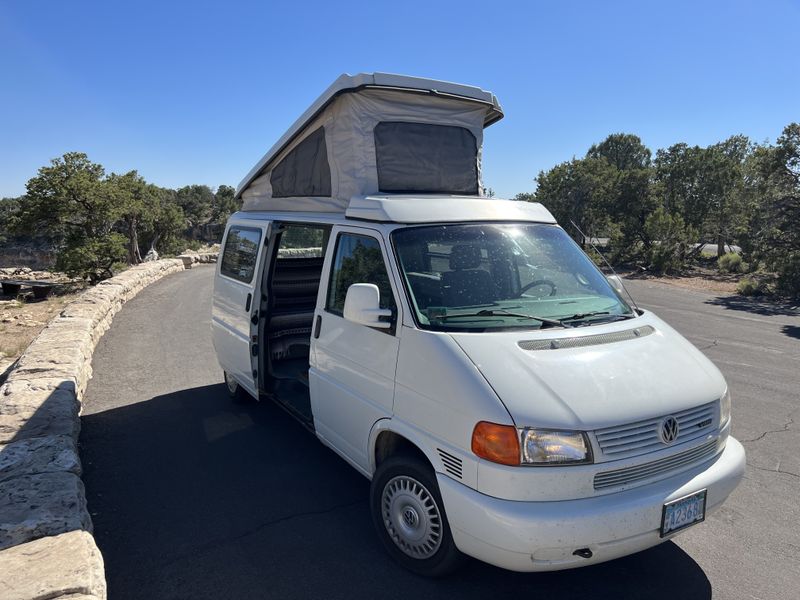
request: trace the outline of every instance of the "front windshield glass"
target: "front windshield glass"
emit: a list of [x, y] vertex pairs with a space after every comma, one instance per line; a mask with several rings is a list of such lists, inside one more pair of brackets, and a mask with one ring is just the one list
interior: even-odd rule
[[572, 327], [635, 317], [628, 304], [617, 294], [599, 270], [560, 227], [543, 224], [516, 223], [512, 224], [474, 224], [430, 226], [398, 229], [392, 233], [392, 241], [411, 303], [419, 324], [424, 328], [442, 330], [491, 330], [512, 328]]

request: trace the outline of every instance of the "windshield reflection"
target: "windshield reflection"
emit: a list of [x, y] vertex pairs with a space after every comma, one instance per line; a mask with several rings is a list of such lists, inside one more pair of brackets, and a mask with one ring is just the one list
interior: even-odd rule
[[465, 224], [416, 227], [399, 229], [392, 233], [392, 240], [403, 277], [418, 323], [425, 328], [447, 330], [481, 330], [511, 328], [538, 328], [563, 321], [562, 326], [582, 326], [634, 316], [629, 306], [614, 290], [603, 275], [560, 227], [543, 224], [516, 223], [512, 224]]

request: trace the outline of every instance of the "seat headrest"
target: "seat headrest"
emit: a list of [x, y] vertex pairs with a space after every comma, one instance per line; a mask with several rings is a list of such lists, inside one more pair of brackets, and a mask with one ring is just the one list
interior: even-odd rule
[[480, 249], [477, 245], [467, 244], [460, 244], [453, 246], [449, 259], [449, 266], [451, 270], [475, 269], [479, 267], [482, 258]]

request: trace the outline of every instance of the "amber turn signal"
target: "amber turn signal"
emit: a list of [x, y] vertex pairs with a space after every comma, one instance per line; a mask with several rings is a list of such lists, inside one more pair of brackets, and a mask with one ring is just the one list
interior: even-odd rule
[[477, 456], [493, 462], [508, 465], [520, 465], [520, 450], [518, 432], [514, 426], [502, 425], [481, 421], [475, 426], [472, 436], [472, 450]]

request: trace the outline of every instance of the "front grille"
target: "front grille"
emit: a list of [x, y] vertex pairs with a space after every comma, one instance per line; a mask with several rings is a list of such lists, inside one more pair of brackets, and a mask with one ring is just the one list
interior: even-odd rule
[[456, 478], [461, 479], [462, 477], [462, 460], [459, 458], [441, 449], [437, 449], [443, 464], [445, 471]]
[[713, 456], [716, 452], [717, 440], [714, 439], [695, 448], [652, 462], [596, 474], [594, 478], [594, 488], [598, 490], [626, 485], [657, 477], [662, 478], [688, 468]]
[[[611, 427], [595, 431], [595, 436], [603, 456], [615, 459], [641, 454], [665, 448], [659, 434], [659, 430], [665, 417], [670, 415], [664, 416], [624, 425]], [[714, 417], [716, 413], [716, 402], [711, 403], [672, 414], [678, 421], [678, 435], [672, 443], [679, 444], [701, 436], [711, 431], [714, 425]]]

